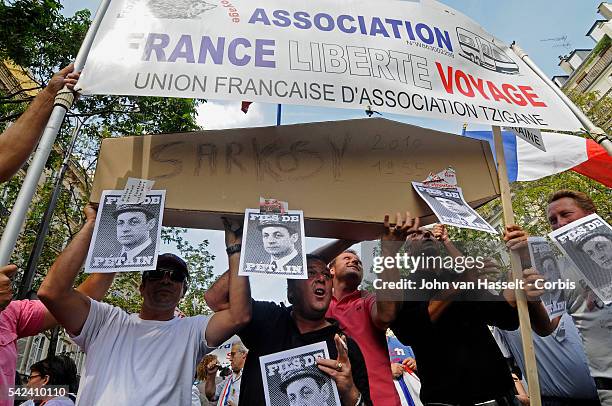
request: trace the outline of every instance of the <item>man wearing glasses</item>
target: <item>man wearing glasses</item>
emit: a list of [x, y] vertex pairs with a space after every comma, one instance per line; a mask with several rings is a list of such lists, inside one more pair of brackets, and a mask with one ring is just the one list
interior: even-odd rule
[[164, 254], [159, 256], [156, 270], [144, 272], [139, 290], [143, 300], [139, 313], [129, 315], [120, 308], [92, 300], [71, 288], [85, 259], [95, 223], [96, 211], [89, 206], [85, 209], [87, 224], [55, 262], [39, 289], [38, 295], [55, 317], [87, 355], [76, 403], [84, 405], [182, 405], [191, 403], [191, 392], [197, 361], [249, 322], [251, 315], [250, 291], [247, 277], [237, 277], [239, 263], [240, 237], [230, 230], [230, 224], [226, 222], [226, 244], [228, 248], [230, 296], [228, 308], [211, 316], [175, 317], [174, 310], [186, 292], [189, 276], [187, 264], [175, 254]]

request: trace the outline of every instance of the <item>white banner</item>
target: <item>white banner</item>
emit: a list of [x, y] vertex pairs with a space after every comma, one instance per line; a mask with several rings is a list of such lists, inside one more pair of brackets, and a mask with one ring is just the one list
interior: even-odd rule
[[317, 0], [285, 2], [270, 0], [251, 1], [243, 0], [113, 0], [100, 27], [79, 82], [84, 94], [114, 94], [240, 100], [359, 109], [371, 108], [378, 111], [494, 125], [577, 131], [581, 125], [572, 113], [545, 83], [540, 80], [506, 45], [493, 37], [463, 14], [434, 1], [401, 1]]

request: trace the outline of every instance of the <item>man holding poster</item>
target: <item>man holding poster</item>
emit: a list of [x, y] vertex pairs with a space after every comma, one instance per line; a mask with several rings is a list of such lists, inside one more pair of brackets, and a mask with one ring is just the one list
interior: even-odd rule
[[[225, 237], [230, 271], [230, 294], [227, 308], [210, 316], [175, 317], [175, 309], [187, 290], [189, 279], [189, 270], [186, 262], [174, 254], [163, 254], [157, 257], [157, 269], [143, 272], [139, 290], [143, 300], [138, 313], [129, 314], [120, 308], [88, 298], [71, 287], [84, 261], [92, 234], [82, 235], [71, 244], [70, 249], [63, 252], [45, 278], [38, 292], [41, 301], [87, 355], [81, 380], [77, 403], [90, 406], [175, 405], [189, 404], [192, 397], [192, 386], [198, 360], [229, 338], [250, 320], [251, 314], [249, 279], [237, 275], [241, 237], [234, 234], [228, 221], [224, 221], [226, 229]], [[96, 217], [95, 209], [87, 206], [86, 211], [88, 227], [92, 227]], [[159, 365], [163, 366], [164, 373], [159, 373]]]
[[[252, 301], [253, 310], [252, 319], [238, 334], [244, 344], [249, 350], [243, 373], [239, 406], [261, 406], [266, 404], [263, 378], [260, 369], [260, 358], [275, 353], [325, 341], [329, 352], [329, 359], [318, 359], [318, 368], [329, 375], [336, 383], [342, 406], [371, 405], [370, 388], [365, 362], [360, 348], [352, 338], [339, 336], [343, 333], [336, 321], [325, 316], [332, 297], [332, 276], [324, 260], [315, 255], [307, 255], [308, 279], [287, 279], [287, 299], [293, 306], [260, 301]], [[211, 287], [204, 296], [209, 307], [214, 311], [227, 307], [226, 297], [231, 292], [226, 272]]]
[[[599, 297], [603, 292], [600, 288], [605, 286], [605, 279], [595, 279], [595, 276], [606, 272], [594, 259], [599, 258], [599, 263], [606, 264], [594, 243], [588, 246], [588, 240], [606, 244], [601, 239], [587, 238], [587, 227], [597, 231], [610, 229], [608, 224], [596, 224], [584, 219], [598, 211], [593, 202], [585, 193], [571, 190], [559, 190], [549, 198], [546, 210], [547, 217], [553, 231], [550, 236], [556, 241], [561, 238], [560, 245], [569, 247], [565, 251], [568, 256], [561, 267], [562, 275], [575, 282], [575, 288], [565, 289], [566, 310], [571, 316], [579, 332], [589, 364], [590, 374], [594, 378], [601, 405], [612, 406], [612, 355], [609, 350], [612, 346], [612, 303], [604, 303], [605, 297]], [[521, 249], [528, 235], [520, 226], [512, 225], [507, 227], [504, 238], [511, 249]], [[583, 242], [587, 250], [593, 245], [592, 256], [586, 253], [569, 243], [570, 237]], [[550, 321], [548, 328], [553, 333], [558, 327], [561, 317], [557, 316]], [[587, 222], [593, 226], [583, 226]], [[569, 225], [568, 229], [563, 228]]]

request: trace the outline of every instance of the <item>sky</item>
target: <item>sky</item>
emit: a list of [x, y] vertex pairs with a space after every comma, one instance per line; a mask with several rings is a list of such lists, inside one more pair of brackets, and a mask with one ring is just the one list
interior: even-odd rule
[[[508, 44], [514, 41], [526, 51], [534, 62], [550, 77], [564, 73], [558, 66], [559, 55], [564, 55], [577, 48], [591, 49], [595, 42], [585, 35], [599, 15], [596, 8], [602, 0], [559, 0], [555, 1], [535, 0], [443, 0], [442, 2], [475, 20], [487, 31]], [[225, 102], [210, 100], [199, 108], [198, 122], [206, 129], [275, 125], [276, 121], [276, 105], [260, 103], [254, 103], [246, 115], [240, 111], [240, 102]], [[282, 123], [287, 124], [320, 121], [365, 118], [364, 112], [360, 110], [336, 109], [300, 106], [283, 106]], [[203, 238], [211, 242], [210, 251], [217, 256], [213, 263], [216, 275], [227, 269], [227, 258], [224, 252], [223, 232], [204, 230], [189, 230], [189, 239], [195, 243]], [[389, 114], [385, 114], [385, 118], [452, 133], [460, 133], [462, 123], [420, 118]], [[253, 298], [279, 301], [285, 298], [285, 285], [260, 279], [251, 281]], [[77, 10], [89, 8], [94, 14], [100, 0], [63, 0], [64, 14], [70, 16]], [[307, 242], [307, 252], [326, 242], [326, 240], [309, 238]], [[566, 37], [566, 41], [554, 41], [550, 39]], [[470, 126], [470, 129], [489, 128], [481, 126]]]

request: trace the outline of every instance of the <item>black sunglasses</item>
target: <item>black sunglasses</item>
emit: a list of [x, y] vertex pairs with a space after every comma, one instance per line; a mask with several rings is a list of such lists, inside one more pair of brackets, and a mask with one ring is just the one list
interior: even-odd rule
[[178, 282], [184, 282], [187, 277], [183, 272], [178, 270], [164, 269], [158, 269], [151, 271], [145, 271], [143, 274], [143, 279], [153, 280], [154, 281], [158, 280], [162, 280], [167, 273], [171, 281]]

